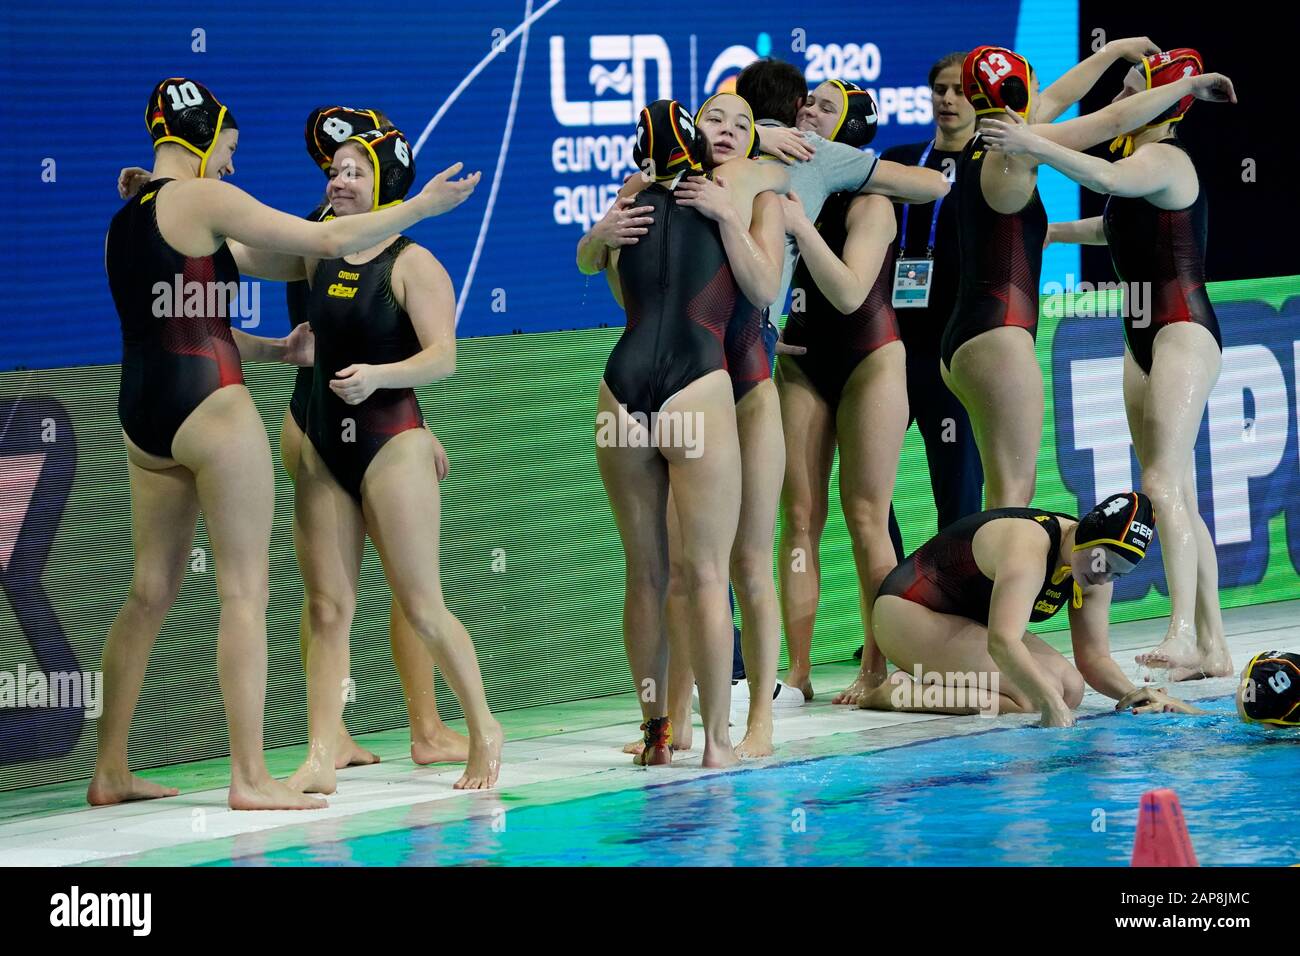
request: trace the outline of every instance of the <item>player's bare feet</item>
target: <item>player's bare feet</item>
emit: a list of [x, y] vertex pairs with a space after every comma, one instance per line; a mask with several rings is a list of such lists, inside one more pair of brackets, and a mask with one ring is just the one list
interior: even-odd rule
[[[693, 728], [689, 720], [680, 723], [674, 722], [674, 738], [670, 748], [674, 753], [681, 752], [690, 752], [693, 748]], [[639, 755], [645, 750], [644, 738], [640, 737], [622, 747], [622, 752], [631, 755]]]
[[1176, 628], [1172, 623], [1162, 642], [1152, 650], [1136, 656], [1135, 661], [1139, 664], [1153, 669], [1168, 670], [1175, 668], [1190, 669], [1195, 668], [1200, 662], [1201, 656], [1196, 644], [1194, 634], [1187, 628]]
[[487, 727], [483, 728], [481, 734], [476, 734], [469, 739], [466, 771], [453, 787], [456, 789], [488, 789], [494, 787], [499, 776], [503, 741], [503, 733], [499, 723], [492, 719]]
[[255, 783], [232, 783], [227, 803], [232, 810], [297, 810], [320, 809], [328, 806], [326, 801], [318, 797], [309, 796], [289, 783], [278, 781], [268, 776]]
[[468, 760], [470, 748], [469, 738], [441, 724], [437, 729], [428, 733], [423, 733], [417, 738], [413, 732], [411, 747], [411, 756], [414, 763], [421, 765], [440, 763], [463, 763]]
[[706, 742], [701, 766], [714, 769], [731, 767], [739, 763], [739, 759], [734, 748], [729, 743], [725, 745], [714, 744], [708, 740], [706, 735]]
[[882, 673], [865, 673], [861, 671], [849, 687], [835, 695], [832, 699], [832, 704], [841, 704], [862, 707], [862, 702], [868, 693], [884, 684], [886, 675]]
[[734, 748], [736, 755], [741, 758], [754, 758], [770, 756], [774, 753], [772, 720], [769, 715], [766, 719], [758, 718], [749, 721], [745, 735], [741, 742]]
[[322, 761], [309, 757], [287, 780], [287, 786], [300, 793], [333, 794], [337, 788], [335, 768], [332, 764], [326, 764]]
[[381, 758], [376, 754], [360, 746], [351, 736], [346, 727], [341, 725], [336, 746], [335, 769], [343, 769], [347, 767], [368, 765], [381, 762]]
[[176, 788], [166, 787], [152, 782], [127, 771], [115, 773], [97, 770], [87, 790], [87, 802], [93, 806], [104, 806], [131, 801], [154, 799], [176, 796], [180, 793]]

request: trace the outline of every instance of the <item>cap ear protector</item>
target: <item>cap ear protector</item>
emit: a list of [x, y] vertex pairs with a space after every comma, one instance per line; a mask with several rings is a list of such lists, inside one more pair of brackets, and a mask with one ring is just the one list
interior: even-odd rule
[[391, 125], [349, 137], [345, 142], [359, 144], [369, 157], [374, 173], [374, 184], [372, 196], [372, 211], [400, 203], [406, 196], [415, 180], [415, 167], [409, 143], [401, 131]]
[[[1155, 521], [1153, 508], [1148, 497], [1138, 492], [1129, 492], [1112, 496], [1088, 512], [1079, 522], [1075, 532], [1075, 543], [1072, 550], [1077, 552], [1099, 548], [1104, 552], [1107, 570], [1115, 575], [1128, 573], [1144, 558], [1154, 537]], [[1081, 605], [1081, 588], [1075, 583], [1075, 607]]]
[[1238, 697], [1243, 715], [1247, 721], [1282, 726], [1300, 726], [1300, 654], [1276, 651], [1267, 651], [1255, 656], [1244, 670], [1238, 692]]
[[643, 174], [657, 182], [670, 180], [686, 172], [701, 172], [708, 147], [707, 139], [683, 106], [678, 101], [662, 99], [649, 104], [642, 109], [638, 118], [633, 156], [634, 161]]
[[[1172, 83], [1187, 77], [1202, 75], [1204, 71], [1202, 58], [1196, 50], [1188, 48], [1178, 48], [1146, 57], [1132, 68], [1141, 70], [1145, 83], [1145, 91]], [[1110, 152], [1121, 152], [1123, 158], [1133, 153], [1135, 135], [1162, 125], [1177, 123], [1182, 119], [1196, 98], [1190, 94], [1183, 97], [1161, 114], [1134, 132], [1118, 136], [1110, 145]]]
[[744, 98], [730, 91], [721, 91], [709, 97], [700, 107], [695, 114], [694, 120], [698, 128], [710, 103], [719, 96], [726, 95], [736, 96], [745, 106], [746, 113], [749, 119], [749, 136], [747, 145], [743, 148], [743, 153], [746, 158], [754, 158], [760, 154], [760, 146], [756, 130], [752, 109]]
[[344, 106], [325, 106], [316, 108], [309, 114], [304, 131], [307, 152], [318, 166], [327, 174], [335, 151], [352, 136], [379, 128], [381, 124], [375, 110], [359, 110]]
[[977, 117], [1002, 113], [1007, 107], [1027, 120], [1031, 108], [1033, 70], [1026, 58], [1008, 49], [994, 46], [980, 46], [969, 52], [962, 65], [962, 84], [963, 92], [974, 108]]
[[162, 80], [152, 91], [146, 108], [145, 119], [155, 149], [163, 143], [176, 143], [200, 157], [199, 178], [205, 177], [207, 163], [221, 131], [239, 128], [233, 117], [208, 89], [198, 82], [180, 76]]
[[869, 144], [877, 132], [878, 114], [874, 100], [868, 91], [851, 82], [833, 79], [828, 81], [841, 93], [840, 117], [830, 139], [861, 149]]

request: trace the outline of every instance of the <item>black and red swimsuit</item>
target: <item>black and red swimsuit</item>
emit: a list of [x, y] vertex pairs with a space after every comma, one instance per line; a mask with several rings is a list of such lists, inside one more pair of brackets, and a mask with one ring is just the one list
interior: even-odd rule
[[[1218, 320], [1205, 288], [1205, 260], [1208, 232], [1208, 210], [1204, 188], [1200, 188], [1193, 204], [1180, 210], [1162, 210], [1141, 197], [1108, 196], [1103, 215], [1103, 226], [1117, 276], [1125, 283], [1142, 283], [1149, 291], [1145, 315], [1132, 316], [1133, 309], [1125, 309], [1124, 328], [1127, 347], [1142, 371], [1150, 374], [1154, 339], [1165, 326], [1187, 321], [1206, 327], [1222, 350], [1222, 340]], [[1186, 151], [1186, 146], [1176, 139], [1163, 141]]]
[[1061, 540], [1060, 517], [1076, 520], [1071, 516], [1030, 508], [1000, 508], [969, 515], [950, 525], [924, 544], [886, 577], [878, 592], [878, 596], [895, 595], [940, 613], [964, 617], [986, 626], [994, 583], [980, 570], [973, 553], [973, 537], [986, 523], [1003, 518], [1017, 518], [1037, 522], [1047, 533], [1051, 543], [1045, 557], [1043, 584], [1035, 600], [1030, 622], [1046, 620], [1058, 612], [1070, 598], [1073, 580], [1068, 566], [1060, 565], [1059, 552]]
[[106, 266], [110, 287], [121, 325], [123, 352], [118, 408], [122, 428], [133, 443], [150, 454], [171, 458], [173, 437], [190, 414], [211, 394], [224, 386], [243, 383], [240, 355], [230, 329], [230, 302], [238, 287], [239, 271], [225, 242], [209, 256], [188, 257], [172, 248], [160, 234], [156, 212], [158, 198], [169, 179], [150, 180], [112, 219], [106, 244]]
[[981, 188], [981, 170], [989, 151], [978, 133], [965, 147], [958, 162], [956, 200], [960, 254], [960, 275], [957, 299], [941, 340], [942, 363], [951, 370], [952, 358], [962, 344], [989, 330], [1006, 326], [1023, 328], [1036, 337], [1039, 303], [1039, 286], [1044, 242], [1049, 221], [1036, 186], [1028, 202], [1016, 213], [1002, 214], [990, 207]]

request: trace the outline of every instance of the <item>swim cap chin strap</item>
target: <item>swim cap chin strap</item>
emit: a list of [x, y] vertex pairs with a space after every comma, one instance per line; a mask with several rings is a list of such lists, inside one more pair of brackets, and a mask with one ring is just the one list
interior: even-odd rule
[[[1201, 75], [1204, 71], [1202, 58], [1196, 50], [1188, 48], [1179, 48], [1143, 58], [1141, 65], [1147, 90], [1166, 85], [1187, 77]], [[1189, 95], [1182, 98], [1158, 117], [1135, 131], [1118, 136], [1109, 145], [1110, 153], [1120, 152], [1123, 159], [1133, 154], [1135, 137], [1145, 131], [1180, 122], [1195, 99]]]
[[222, 131], [228, 111], [224, 104], [219, 110], [212, 139], [206, 148], [201, 149], [183, 138], [173, 135], [165, 135], [156, 139], [154, 143], [155, 150], [159, 144], [169, 142], [178, 144], [201, 158], [197, 177], [204, 178], [208, 161], [216, 145], [218, 137]]
[[1133, 153], [1134, 147], [1134, 135], [1131, 133], [1125, 133], [1115, 138], [1109, 145], [1110, 153], [1121, 152], [1121, 158], [1127, 158]]
[[388, 126], [383, 128], [360, 133], [348, 138], [346, 142], [359, 144], [366, 152], [372, 165], [374, 176], [371, 211], [375, 211], [397, 205], [403, 201], [413, 184], [415, 172], [409, 144], [401, 131], [394, 127]]

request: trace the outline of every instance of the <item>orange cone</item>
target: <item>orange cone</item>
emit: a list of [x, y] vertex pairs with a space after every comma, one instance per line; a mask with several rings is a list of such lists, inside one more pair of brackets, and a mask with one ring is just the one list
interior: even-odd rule
[[1131, 863], [1135, 867], [1179, 867], [1198, 866], [1178, 797], [1174, 791], [1166, 788], [1153, 790], [1144, 794], [1141, 801], [1137, 833]]

